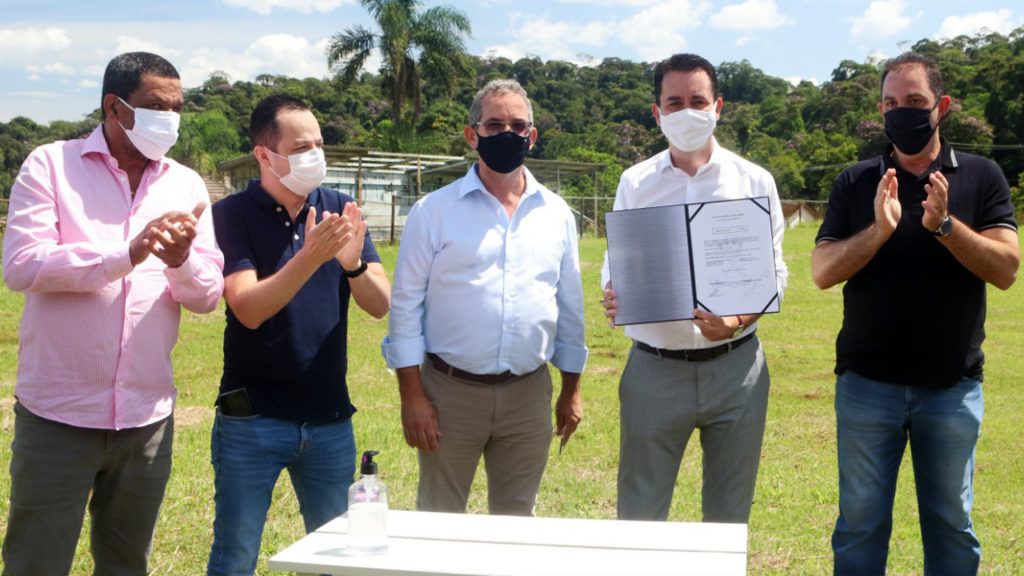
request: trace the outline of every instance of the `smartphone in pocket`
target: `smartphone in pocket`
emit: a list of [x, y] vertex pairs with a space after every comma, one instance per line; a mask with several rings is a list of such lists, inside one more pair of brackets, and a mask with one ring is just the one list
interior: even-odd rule
[[252, 416], [253, 412], [248, 394], [246, 388], [240, 388], [219, 394], [216, 403], [222, 415], [233, 417], [245, 417]]

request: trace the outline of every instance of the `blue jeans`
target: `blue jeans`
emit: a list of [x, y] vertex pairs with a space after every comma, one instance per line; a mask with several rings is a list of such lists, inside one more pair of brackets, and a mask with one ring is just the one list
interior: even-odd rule
[[282, 470], [287, 469], [298, 500], [306, 531], [311, 532], [347, 511], [348, 488], [353, 483], [356, 453], [351, 420], [323, 422], [301, 422], [259, 416], [230, 417], [217, 413], [212, 432], [211, 459], [215, 474], [215, 504], [214, 539], [209, 558], [208, 575], [251, 575], [255, 570], [264, 526], [274, 487]]
[[881, 574], [885, 572], [892, 525], [892, 511], [899, 469], [908, 440], [911, 451], [924, 552], [924, 574], [977, 574], [981, 549], [971, 521], [975, 451], [983, 415], [983, 399], [981, 381], [966, 377], [950, 389], [931, 389], [883, 383], [847, 371], [837, 378], [836, 405], [840, 493], [839, 500], [840, 513], [833, 532], [834, 570], [836, 574]]

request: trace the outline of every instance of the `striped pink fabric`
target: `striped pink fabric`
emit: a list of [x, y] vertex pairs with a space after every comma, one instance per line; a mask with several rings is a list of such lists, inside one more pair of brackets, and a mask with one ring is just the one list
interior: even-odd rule
[[223, 289], [223, 257], [215, 242], [210, 209], [204, 212], [188, 260], [177, 269], [169, 269], [153, 255], [133, 270], [128, 253], [129, 242], [151, 220], [170, 210], [189, 211], [200, 201], [209, 201], [205, 186], [197, 173], [166, 158], [148, 165], [133, 201], [126, 174], [110, 154], [101, 125], [85, 140], [52, 143], [38, 148], [25, 161], [11, 190], [8, 225], [3, 244], [3, 278], [10, 289], [27, 294], [19, 329], [20, 343], [16, 398], [37, 416], [81, 427], [105, 429], [136, 428], [165, 418], [172, 412], [176, 395], [169, 355], [177, 339], [181, 305], [198, 313], [215, 309]]

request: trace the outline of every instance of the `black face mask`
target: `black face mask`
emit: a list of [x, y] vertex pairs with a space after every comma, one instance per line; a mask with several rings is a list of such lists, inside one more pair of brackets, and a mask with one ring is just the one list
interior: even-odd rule
[[924, 109], [908, 107], [899, 107], [884, 113], [885, 133], [899, 151], [908, 155], [916, 155], [927, 145], [942, 119], [933, 128], [930, 123], [931, 112], [936, 108]]
[[498, 173], [506, 174], [512, 172], [523, 164], [530, 145], [530, 136], [520, 136], [510, 130], [490, 137], [482, 137], [478, 135], [478, 141], [477, 152], [486, 166]]

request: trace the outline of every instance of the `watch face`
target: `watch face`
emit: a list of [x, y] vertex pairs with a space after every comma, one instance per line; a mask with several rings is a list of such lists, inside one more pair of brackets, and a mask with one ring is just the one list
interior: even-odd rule
[[951, 217], [947, 216], [940, 224], [937, 230], [934, 231], [933, 234], [940, 237], [944, 237], [950, 234], [952, 227], [953, 223]]

